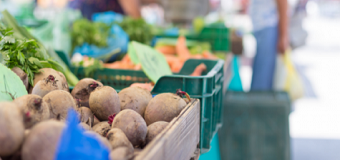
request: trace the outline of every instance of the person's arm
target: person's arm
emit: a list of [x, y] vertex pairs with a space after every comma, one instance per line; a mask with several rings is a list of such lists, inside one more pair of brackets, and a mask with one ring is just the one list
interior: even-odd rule
[[279, 20], [278, 25], [278, 42], [277, 46], [279, 54], [280, 53], [285, 53], [286, 50], [289, 46], [288, 29], [288, 1], [286, 0], [276, 0], [277, 4]]
[[134, 18], [140, 18], [141, 16], [141, 12], [140, 1], [138, 0], [119, 0], [119, 2], [123, 9], [126, 14]]

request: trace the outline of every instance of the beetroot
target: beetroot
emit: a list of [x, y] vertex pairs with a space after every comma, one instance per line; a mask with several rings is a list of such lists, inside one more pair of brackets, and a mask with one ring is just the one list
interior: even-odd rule
[[7, 156], [14, 154], [20, 147], [24, 139], [24, 129], [23, 116], [18, 108], [15, 104], [16, 103], [8, 102], [1, 102], [0, 105], [0, 156], [4, 157]]
[[28, 77], [26, 73], [21, 69], [17, 67], [13, 67], [15, 68], [12, 68], [12, 71], [18, 75], [23, 82], [23, 83], [26, 88], [27, 91], [29, 87]]
[[38, 81], [38, 83], [33, 87], [32, 94], [38, 95], [42, 97], [43, 97], [47, 94], [52, 91], [57, 90], [59, 89], [57, 85], [57, 81], [53, 75], [49, 75], [49, 76], [45, 78], [42, 80]]
[[62, 90], [57, 90], [53, 91], [44, 96], [43, 99], [48, 104], [50, 111], [50, 117], [54, 119], [61, 120], [65, 120], [67, 115], [68, 109], [71, 108], [77, 110], [76, 104], [73, 98], [70, 93]]
[[164, 121], [160, 121], [153, 123], [146, 128], [148, 128], [147, 132], [146, 141], [147, 144], [151, 142], [156, 136], [164, 130], [169, 123]]
[[116, 91], [112, 87], [106, 86], [102, 86], [104, 87], [99, 87], [94, 90], [91, 94], [89, 100], [90, 109], [94, 114], [100, 121], [107, 121], [109, 116], [115, 114], [116, 114], [121, 110], [120, 105], [119, 97]]
[[133, 152], [131, 152], [131, 150], [127, 147], [119, 147], [117, 148], [112, 150], [109, 156], [109, 159], [112, 160], [128, 160], [133, 158]]
[[66, 127], [64, 123], [53, 120], [47, 120], [49, 121], [45, 121], [38, 124], [33, 127], [28, 135], [27, 139], [25, 139], [22, 149], [22, 160], [52, 160], [55, 158], [55, 154], [58, 143], [62, 133], [63, 128]]
[[95, 132], [91, 131], [85, 131], [84, 133], [93, 137], [96, 139], [103, 145], [110, 150], [112, 150], [110, 143], [106, 138], [102, 136]]
[[98, 120], [99, 119], [94, 116], [94, 121], [93, 126], [99, 123], [101, 122]]
[[117, 114], [114, 119], [112, 123], [112, 128], [117, 128], [121, 129], [132, 144], [135, 147], [140, 147], [144, 146], [147, 132], [147, 127], [145, 122], [142, 116], [133, 110], [129, 109], [125, 109]]
[[107, 122], [109, 121], [102, 121], [104, 122], [99, 122], [99, 123], [92, 127], [93, 131], [104, 137], [106, 137], [107, 134], [111, 127], [109, 123]]
[[144, 117], [147, 124], [148, 125], [158, 121], [164, 121], [169, 122], [174, 118], [179, 115], [182, 110], [183, 109], [184, 109], [187, 104], [182, 98], [175, 94], [169, 93], [161, 93], [163, 94], [159, 94], [152, 99], [149, 103], [145, 111]]
[[[39, 70], [40, 72], [35, 74], [34, 77], [34, 83], [33, 88], [40, 80], [44, 80], [47, 77], [51, 75], [54, 77], [55, 77], [56, 84], [59, 90], [63, 90], [69, 92], [69, 89], [67, 81], [65, 77], [62, 73], [55, 70], [51, 68], [43, 68]], [[31, 90], [30, 93], [32, 92]]]
[[125, 147], [127, 147], [132, 153], [134, 149], [131, 143], [126, 136], [123, 131], [118, 128], [113, 128], [109, 130], [106, 137], [109, 141], [113, 149], [124, 146]]
[[86, 123], [87, 124], [91, 127], [95, 126], [94, 125], [94, 116], [92, 112], [89, 108], [85, 107], [80, 107], [78, 110], [78, 111], [80, 115], [80, 122]]
[[93, 79], [89, 78], [85, 78], [81, 80], [80, 80], [73, 89], [71, 93], [74, 98], [79, 100], [81, 106], [89, 107], [89, 99], [91, 92], [95, 90], [98, 87], [102, 87], [103, 85], [102, 83]]
[[23, 113], [27, 116], [24, 123], [25, 124], [25, 128], [29, 128], [36, 124], [37, 123], [42, 121], [47, 120], [50, 118], [50, 112], [49, 108], [47, 104], [40, 96], [36, 95], [25, 95], [15, 99], [13, 102], [19, 107], [22, 112]]
[[129, 87], [120, 91], [118, 95], [119, 95], [121, 110], [127, 109], [131, 109], [135, 111], [141, 115], [143, 118], [145, 110], [149, 102], [152, 98], [152, 96], [150, 92], [145, 89], [138, 87]]

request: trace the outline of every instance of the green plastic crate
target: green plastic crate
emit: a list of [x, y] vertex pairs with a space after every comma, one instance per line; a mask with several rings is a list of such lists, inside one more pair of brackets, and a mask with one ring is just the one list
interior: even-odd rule
[[[200, 126], [201, 130], [200, 139], [200, 150], [202, 154], [210, 150], [210, 143], [214, 135], [222, 125], [222, 115], [221, 117], [223, 102], [222, 98], [223, 94], [223, 86], [224, 74], [223, 72], [224, 60], [207, 60], [189, 59], [184, 65], [181, 71], [175, 75], [164, 76], [159, 79], [152, 90], [152, 94], [158, 94], [168, 92], [175, 93], [177, 88], [187, 92], [193, 98], [199, 99], [201, 104], [201, 122]], [[136, 82], [141, 83], [151, 82], [144, 73], [143, 71], [109, 69], [108, 69], [105, 69], [96, 71], [93, 75], [93, 78], [101, 81], [105, 85], [111, 86], [119, 91], [127, 87]], [[202, 63], [204, 63], [207, 67], [207, 72], [203, 72], [203, 75], [194, 77], [189, 75], [194, 71], [195, 67]], [[70, 66], [71, 71], [80, 79], [85, 78], [83, 67], [78, 68]], [[69, 61], [65, 54], [57, 52], [60, 57], [69, 65], [70, 65]]]
[[201, 41], [205, 41], [209, 42], [212, 46], [213, 51], [221, 51], [228, 52], [231, 50], [230, 39], [230, 30], [224, 26], [225, 25], [221, 23], [217, 23], [206, 27], [204, 27], [200, 34], [199, 34], [197, 38]]
[[219, 131], [219, 139], [221, 159], [226, 160], [290, 160], [290, 145], [289, 126], [290, 100], [288, 94], [284, 92], [251, 92], [247, 93], [243, 92], [227, 92], [224, 99], [223, 126]]
[[[204, 42], [209, 42], [211, 46], [212, 51], [217, 52], [230, 52], [231, 50], [230, 30], [222, 23], [215, 23], [204, 27], [200, 33], [198, 34], [189, 34], [185, 37], [189, 40], [196, 40]], [[156, 36], [156, 38], [178, 38], [178, 35], [169, 35], [161, 34]]]

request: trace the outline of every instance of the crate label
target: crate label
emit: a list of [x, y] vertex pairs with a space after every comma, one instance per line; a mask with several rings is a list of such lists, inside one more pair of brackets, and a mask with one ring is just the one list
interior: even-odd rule
[[172, 75], [171, 69], [170, 68], [166, 60], [165, 56], [149, 46], [136, 42], [131, 42], [130, 45], [131, 50], [129, 50], [129, 55], [131, 55], [135, 56], [134, 58], [138, 59], [138, 61], [141, 65], [144, 72], [152, 82], [156, 83], [162, 76], [167, 75]]

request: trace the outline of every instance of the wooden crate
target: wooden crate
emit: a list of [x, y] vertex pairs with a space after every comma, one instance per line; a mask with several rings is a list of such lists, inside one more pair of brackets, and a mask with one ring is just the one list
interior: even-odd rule
[[135, 157], [135, 160], [189, 160], [194, 154], [198, 146], [200, 135], [199, 137], [200, 129], [200, 103], [198, 99], [195, 99], [184, 108], [178, 117], [174, 118], [164, 130], [149, 144]]

